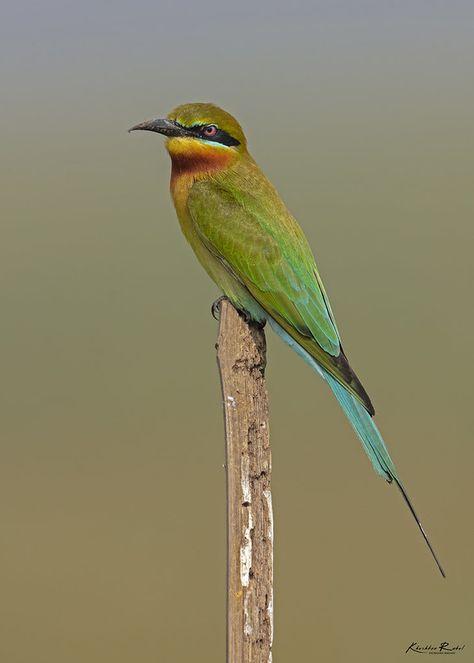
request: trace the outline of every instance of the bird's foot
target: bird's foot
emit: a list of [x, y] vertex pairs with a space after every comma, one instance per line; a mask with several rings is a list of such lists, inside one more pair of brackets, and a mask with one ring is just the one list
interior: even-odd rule
[[211, 306], [211, 313], [214, 319], [218, 321], [219, 321], [220, 317], [220, 306], [223, 301], [228, 299], [227, 298], [224, 294], [215, 300]]
[[239, 310], [239, 315], [244, 319], [246, 323], [255, 327], [258, 329], [262, 329], [265, 327], [266, 321], [265, 319], [261, 321], [253, 319], [248, 312], [244, 310]]
[[[247, 324], [255, 326], [258, 329], [263, 329], [266, 323], [266, 320], [259, 321], [252, 318], [248, 312], [242, 309], [237, 309], [240, 316], [244, 319]], [[220, 321], [220, 307], [222, 302], [226, 300], [230, 301], [224, 294], [214, 301], [211, 307], [211, 313], [215, 320]]]

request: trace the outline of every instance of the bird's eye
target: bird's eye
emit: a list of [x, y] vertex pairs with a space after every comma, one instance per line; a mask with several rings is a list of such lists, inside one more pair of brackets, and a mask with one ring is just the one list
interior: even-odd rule
[[207, 137], [214, 137], [217, 133], [218, 129], [216, 125], [212, 124], [208, 125], [207, 125], [203, 128], [202, 133]]

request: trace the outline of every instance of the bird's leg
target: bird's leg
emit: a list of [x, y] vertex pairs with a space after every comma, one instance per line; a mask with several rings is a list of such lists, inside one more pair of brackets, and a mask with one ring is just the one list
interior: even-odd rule
[[266, 319], [261, 320], [261, 321], [251, 318], [244, 313], [245, 314], [243, 314], [247, 322], [255, 327], [259, 330], [261, 330], [265, 327], [266, 323]]
[[265, 318], [263, 321], [259, 321], [252, 318], [248, 312], [242, 309], [238, 310], [240, 316], [244, 319], [246, 323], [255, 327], [258, 329], [263, 329], [265, 326], [266, 322]]
[[222, 295], [219, 297], [212, 303], [211, 308], [211, 313], [214, 319], [218, 321], [219, 321], [220, 317], [220, 306], [223, 301], [229, 299], [224, 295]]
[[[249, 313], [243, 309], [237, 309], [240, 316], [244, 319], [247, 324], [254, 325], [258, 329], [263, 329], [266, 323], [266, 320], [258, 321], [251, 317]], [[214, 301], [211, 307], [211, 313], [215, 320], [219, 321], [220, 317], [220, 306], [223, 301], [228, 299], [224, 294]]]

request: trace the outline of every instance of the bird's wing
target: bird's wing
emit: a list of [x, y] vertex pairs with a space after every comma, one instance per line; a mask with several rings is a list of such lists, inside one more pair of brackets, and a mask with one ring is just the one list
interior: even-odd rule
[[198, 233], [205, 245], [248, 290], [263, 308], [321, 365], [327, 370], [347, 389], [357, 397], [372, 415], [373, 407], [368, 396], [350, 366], [342, 350], [339, 336], [334, 320], [311, 250], [301, 229], [288, 212], [278, 214], [276, 219], [269, 214], [268, 208], [258, 204], [258, 197], [254, 196], [250, 204], [243, 204], [232, 191], [213, 180], [201, 180], [192, 186], [188, 199], [188, 208]]

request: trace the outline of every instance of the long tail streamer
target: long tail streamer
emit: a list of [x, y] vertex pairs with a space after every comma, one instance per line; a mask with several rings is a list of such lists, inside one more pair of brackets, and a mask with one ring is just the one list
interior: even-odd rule
[[444, 571], [410, 499], [400, 479], [388, 452], [382, 437], [373, 419], [358, 400], [353, 396], [328, 373], [324, 370], [324, 376], [355, 431], [361, 441], [366, 452], [376, 472], [389, 482], [394, 481], [397, 485], [435, 561], [442, 576], [446, 577]]
[[376, 472], [391, 484], [393, 480], [397, 485], [435, 561], [442, 576], [446, 577], [444, 571], [409, 498], [386, 447], [383, 439], [373, 419], [360, 402], [354, 397], [324, 369], [274, 320], [268, 315], [268, 320], [271, 326], [278, 335], [318, 373], [323, 377], [330, 387], [361, 442]]

